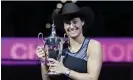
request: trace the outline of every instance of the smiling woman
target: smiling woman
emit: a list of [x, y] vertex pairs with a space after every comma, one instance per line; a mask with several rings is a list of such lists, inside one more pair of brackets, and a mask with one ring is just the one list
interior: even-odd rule
[[[66, 35], [68, 36], [68, 40], [69, 42], [68, 44], [69, 46], [63, 50], [62, 55], [63, 59], [60, 62], [52, 58], [48, 58], [49, 63], [47, 64], [41, 63], [42, 73], [43, 80], [47, 80], [48, 78], [51, 80], [56, 80], [54, 79], [61, 80], [69, 80], [67, 79], [76, 80], [98, 80], [101, 69], [102, 63], [102, 50], [100, 42], [99, 42], [96, 40], [89, 38], [84, 37], [83, 35], [84, 29], [88, 27], [93, 23], [94, 17], [93, 11], [88, 7], [79, 8], [76, 4], [72, 3], [68, 3], [66, 4], [65, 4], [62, 10], [62, 14], [55, 18], [55, 24], [56, 26], [57, 24], [57, 29], [64, 30]], [[40, 46], [38, 46], [36, 50], [36, 53], [39, 58], [43, 60], [47, 59], [46, 58], [46, 54], [48, 54], [49, 53], [46, 47], [44, 48]], [[51, 76], [45, 75], [46, 71], [49, 70], [53, 72], [55, 72], [59, 75]], [[86, 24], [89, 26], [84, 26]], [[48, 67], [50, 69], [47, 69], [47, 65]], [[61, 26], [58, 27], [58, 24], [59, 25]], [[62, 22], [64, 23], [61, 23]], [[64, 25], [61, 25], [62, 24]]]

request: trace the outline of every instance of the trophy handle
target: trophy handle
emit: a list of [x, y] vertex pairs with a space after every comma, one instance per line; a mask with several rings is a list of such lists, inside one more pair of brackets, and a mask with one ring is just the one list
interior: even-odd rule
[[40, 35], [42, 40], [43, 44], [44, 42], [43, 38], [44, 40], [43, 33], [40, 32], [38, 35], [38, 38], [37, 45], [39, 45], [39, 41]]

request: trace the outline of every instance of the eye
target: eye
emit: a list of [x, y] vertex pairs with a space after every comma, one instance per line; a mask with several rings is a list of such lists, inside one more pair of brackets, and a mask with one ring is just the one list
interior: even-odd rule
[[70, 24], [70, 21], [67, 21], [66, 24]]
[[70, 21], [66, 21], [63, 23], [67, 24], [70, 24]]

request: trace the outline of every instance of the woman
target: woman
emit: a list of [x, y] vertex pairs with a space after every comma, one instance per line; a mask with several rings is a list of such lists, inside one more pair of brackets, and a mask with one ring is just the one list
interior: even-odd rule
[[[90, 26], [92, 23], [94, 18], [94, 14], [93, 13], [89, 7], [79, 8], [76, 4], [72, 3], [68, 3], [66, 4], [65, 4], [62, 10], [62, 14], [60, 16], [60, 20], [59, 17], [58, 17], [55, 23], [60, 26], [62, 21], [63, 21], [64, 28], [65, 32], [66, 33], [68, 37], [69, 43], [67, 48], [63, 50], [62, 56], [64, 56], [63, 60], [59, 62], [52, 58], [48, 58], [47, 60], [51, 63], [45, 64], [41, 63], [42, 74], [43, 80], [53, 79], [62, 80], [68, 79], [81, 80], [98, 80], [102, 64], [102, 51], [100, 42], [99, 42], [96, 40], [88, 38], [86, 38], [83, 36], [83, 32], [87, 27], [84, 25]], [[45, 60], [46, 56], [48, 53], [47, 47], [44, 48], [40, 46], [38, 46], [36, 50], [36, 53], [38, 57], [42, 60]], [[51, 76], [45, 75], [48, 69], [49, 70], [57, 73], [59, 75]], [[59, 27], [59, 29], [63, 29], [62, 27]], [[46, 67], [49, 66], [48, 68]]]

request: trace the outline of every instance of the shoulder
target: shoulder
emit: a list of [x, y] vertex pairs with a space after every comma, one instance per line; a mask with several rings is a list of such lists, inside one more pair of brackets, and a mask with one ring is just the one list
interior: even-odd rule
[[98, 46], [99, 46], [100, 48], [101, 44], [98, 40], [92, 39], [90, 39], [90, 41], [88, 45], [90, 45], [91, 47], [95, 46], [93, 47]]
[[88, 49], [87, 53], [90, 55], [92, 53], [94, 53], [101, 54], [101, 50], [102, 50], [101, 44], [98, 40], [92, 39], [91, 38], [88, 44]]

